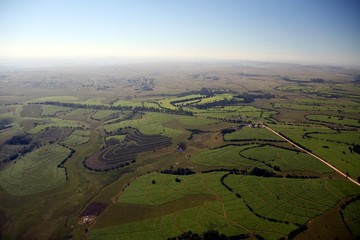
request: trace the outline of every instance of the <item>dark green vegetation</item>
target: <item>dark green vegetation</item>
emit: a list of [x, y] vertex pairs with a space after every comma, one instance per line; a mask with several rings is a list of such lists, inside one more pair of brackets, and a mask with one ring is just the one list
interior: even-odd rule
[[[66, 70], [27, 71], [25, 77], [21, 71], [4, 71], [13, 81], [0, 82], [0, 236], [9, 239], [237, 239], [305, 239], [314, 232], [322, 239], [348, 239], [359, 237], [359, 205], [360, 187], [299, 148], [295, 144], [320, 157], [354, 180], [360, 180], [360, 94], [360, 86], [353, 80], [360, 72], [355, 69], [272, 64], [235, 65], [231, 64], [185, 64], [117, 66], [72, 69], [72, 75]], [[266, 125], [294, 143], [289, 143], [265, 127]], [[48, 76], [57, 81], [26, 80], [29, 76], [33, 79], [44, 79]], [[212, 76], [199, 79], [197, 75]]]

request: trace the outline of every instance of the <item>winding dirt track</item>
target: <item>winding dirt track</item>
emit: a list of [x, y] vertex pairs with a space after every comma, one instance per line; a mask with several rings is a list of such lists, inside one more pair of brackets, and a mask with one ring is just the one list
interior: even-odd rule
[[280, 134], [274, 130], [265, 125], [263, 126], [270, 131], [283, 139], [297, 148], [302, 151], [310, 155], [316, 159], [320, 161], [328, 166], [355, 184], [359, 186], [360, 186], [360, 183], [353, 179], [349, 177], [344, 173], [340, 170], [329, 163], [323, 159], [312, 153], [306, 150], [299, 146], [295, 143], [284, 137]]

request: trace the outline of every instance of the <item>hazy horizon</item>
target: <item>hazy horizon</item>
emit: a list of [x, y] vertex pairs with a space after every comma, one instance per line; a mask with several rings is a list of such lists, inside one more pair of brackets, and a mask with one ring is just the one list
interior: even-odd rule
[[354, 0], [285, 1], [278, 0], [268, 1], [261, 0], [249, 1], [203, 1], [128, 1], [69, 1], [53, 2], [33, 0], [29, 1], [0, 1], [0, 61], [21, 61], [54, 59], [64, 61], [117, 61], [122, 60], [145, 61], [256, 61], [351, 66], [360, 66], [360, 17], [358, 13], [360, 9], [360, 3]]

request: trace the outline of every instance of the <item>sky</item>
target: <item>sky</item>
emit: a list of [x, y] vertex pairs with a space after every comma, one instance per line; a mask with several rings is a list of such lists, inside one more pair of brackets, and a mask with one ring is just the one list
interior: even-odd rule
[[59, 1], [51, 0], [0, 0], [0, 58], [139, 58], [205, 60], [252, 60], [279, 61], [360, 66], [360, 0], [116, 0], [63, 0]]

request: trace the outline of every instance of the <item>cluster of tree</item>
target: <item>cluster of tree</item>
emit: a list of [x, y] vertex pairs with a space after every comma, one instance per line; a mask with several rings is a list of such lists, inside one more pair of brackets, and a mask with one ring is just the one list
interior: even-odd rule
[[289, 178], [304, 179], [312, 179], [321, 178], [318, 176], [306, 176], [300, 175], [288, 174], [284, 177]]
[[178, 145], [178, 150], [181, 151], [181, 152], [186, 150], [187, 146], [188, 145], [184, 142], [180, 142]]
[[180, 235], [176, 237], [170, 238], [167, 239], [170, 240], [235, 240], [248, 239], [250, 236], [247, 234], [243, 234], [232, 236], [226, 236], [225, 234], [221, 234], [216, 230], [209, 230], [201, 234], [193, 233], [190, 231], [183, 233]]
[[349, 148], [349, 149], [351, 153], [354, 152], [360, 154], [360, 145], [357, 144], [353, 145], [352, 149], [350, 145]]
[[269, 171], [265, 169], [260, 169], [262, 168], [255, 167], [250, 173], [249, 171], [249, 175], [251, 175], [263, 177], [280, 177], [280, 178], [283, 176], [279, 175], [278, 175], [271, 171]]
[[255, 141], [270, 142], [285, 142], [284, 140], [280, 140], [266, 139], [248, 138], [250, 139], [232, 139], [228, 140], [224, 139], [224, 141], [229, 142], [244, 142]]
[[191, 133], [187, 139], [190, 140], [193, 138], [193, 135], [200, 134], [205, 132], [209, 132], [207, 131], [206, 131], [199, 129], [186, 129], [186, 130], [191, 132]]
[[118, 169], [123, 168], [130, 165], [130, 163], [128, 162], [122, 163], [118, 165], [114, 166], [110, 168], [95, 168], [89, 167], [83, 160], [83, 167], [91, 171], [98, 172], [108, 172], [113, 170], [117, 170]]
[[326, 81], [324, 79], [318, 78], [314, 78], [309, 80], [312, 82], [319, 83], [323, 83]]
[[33, 140], [32, 139], [30, 136], [26, 135], [16, 135], [12, 137], [12, 138], [5, 141], [5, 144], [12, 145], [26, 145], [31, 144], [29, 143]]
[[218, 101], [211, 102], [202, 104], [200, 105], [196, 105], [196, 108], [201, 109], [205, 109], [212, 108], [218, 106], [225, 106], [234, 105], [240, 102], [235, 98], [230, 98], [232, 99], [225, 99]]
[[9, 156], [3, 160], [1, 161], [4, 163], [12, 161], [16, 159], [20, 156], [32, 151], [39, 146], [38, 144], [40, 143], [34, 143], [28, 146], [25, 146], [21, 149], [17, 151], [19, 152], [13, 154]]
[[344, 210], [345, 210], [346, 207], [350, 204], [356, 201], [359, 201], [360, 199], [360, 195], [357, 196], [352, 198], [348, 200], [344, 203], [341, 205], [341, 209]]
[[234, 96], [234, 98], [242, 98], [244, 103], [251, 103], [255, 101], [255, 99], [270, 99], [275, 97], [276, 96], [270, 93], [253, 93], [247, 92], [249, 93], [244, 93]]
[[237, 131], [237, 129], [231, 128], [224, 128], [226, 129], [221, 129], [221, 131], [220, 131], [223, 136], [226, 134], [229, 134]]
[[65, 179], [68, 180], [69, 180], [68, 176], [68, 172], [66, 167], [64, 165], [68, 159], [70, 159], [76, 151], [73, 149], [66, 146], [62, 144], [58, 144], [60, 145], [69, 149], [70, 149], [70, 151], [66, 158], [61, 161], [57, 166], [59, 168], [63, 168], [65, 173]]
[[9, 118], [2, 118], [4, 119], [0, 119], [0, 130], [6, 129], [11, 127], [11, 119]]
[[197, 173], [192, 170], [193, 169], [185, 168], [181, 168], [175, 169], [171, 168], [166, 170], [164, 170], [160, 172], [164, 174], [181, 175], [189, 175]]
[[294, 230], [288, 234], [288, 238], [286, 239], [290, 240], [293, 239], [299, 234], [303, 232], [308, 229], [308, 228], [305, 223], [304, 225], [298, 226], [300, 227]]
[[185, 102], [197, 100], [201, 100], [201, 99], [206, 97], [204, 96], [199, 96], [201, 97], [196, 97], [184, 99], [176, 100], [170, 102], [170, 104], [174, 105], [175, 106], [176, 104]]
[[245, 170], [239, 170], [234, 168], [232, 169], [221, 168], [219, 169], [215, 169], [205, 170], [201, 172], [203, 173], [218, 172], [228, 172], [234, 174], [245, 174], [248, 172]]
[[228, 190], [231, 192], [233, 192], [233, 189], [224, 182], [225, 178], [228, 177], [230, 174], [234, 174], [232, 173], [228, 173], [224, 175], [220, 178], [220, 180], [221, 184]]
[[[355, 196], [357, 197], [352, 198], [341, 205], [341, 212], [340, 210], [341, 219], [344, 224], [348, 230], [348, 231], [352, 233], [352, 231], [349, 227], [346, 221], [345, 220], [344, 215], [344, 211], [348, 205], [356, 201], [359, 201], [360, 200], [360, 196]], [[358, 182], [360, 182], [359, 179], [358, 177]]]
[[160, 112], [166, 112], [164, 113], [183, 115], [193, 116], [193, 113], [189, 111], [184, 111], [183, 109], [175, 110], [170, 109], [166, 108], [156, 108], [152, 107], [136, 106], [116, 106], [94, 105], [90, 104], [72, 103], [66, 103], [54, 101], [44, 101], [46, 102], [28, 103], [31, 104], [38, 104], [51, 105], [67, 107], [74, 108], [83, 108], [87, 109], [104, 110], [115, 110], [119, 111], [123, 110], [130, 111], [139, 111]]

